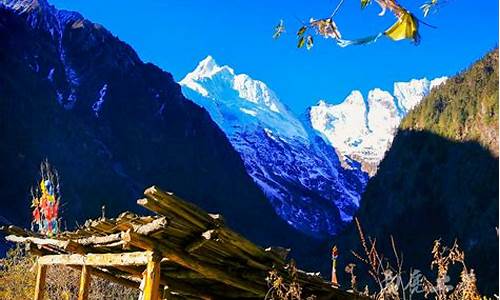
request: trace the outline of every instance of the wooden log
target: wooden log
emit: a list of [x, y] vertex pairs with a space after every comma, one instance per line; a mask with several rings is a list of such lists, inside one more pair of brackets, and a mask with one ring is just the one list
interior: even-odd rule
[[229, 241], [220, 238], [218, 233], [220, 229], [210, 230], [202, 234], [202, 238], [204, 238], [205, 242], [201, 239], [198, 241], [188, 245], [189, 249], [187, 247], [186, 249], [189, 253], [191, 249], [197, 250], [195, 247], [200, 247], [205, 245], [207, 240], [212, 240], [219, 241], [214, 244], [209, 244], [207, 248], [214, 251], [222, 256], [229, 257], [233, 260], [238, 257], [244, 265], [266, 271], [270, 270], [272, 268], [272, 264], [266, 265], [256, 260], [257, 259], [246, 254], [246, 253]]
[[214, 219], [210, 217], [207, 213], [193, 204], [185, 201], [177, 197], [172, 193], [163, 191], [155, 186], [153, 186], [145, 190], [144, 195], [149, 199], [158, 202], [160, 207], [164, 208], [172, 214], [177, 215], [189, 221], [203, 229], [207, 229], [207, 225], [211, 224], [215, 225]]
[[120, 240], [112, 243], [106, 244], [97, 244], [92, 247], [95, 249], [105, 249], [116, 248], [123, 249], [124, 244], [125, 245], [124, 241]]
[[234, 287], [253, 293], [258, 296], [265, 296], [266, 291], [266, 287], [243, 280], [236, 274], [232, 274], [213, 265], [200, 261], [181, 251], [167, 247], [160, 241], [129, 231], [127, 231], [121, 236], [125, 241], [139, 248], [152, 251], [155, 250], [159, 252], [162, 256], [184, 267], [198, 272], [204, 275], [206, 278], [221, 282]]
[[36, 282], [35, 287], [34, 300], [43, 300], [44, 296], [45, 288], [46, 277], [47, 265], [37, 264], [37, 271]]
[[49, 238], [29, 237], [24, 237], [12, 235], [8, 235], [10, 236], [5, 237], [6, 240], [17, 243], [31, 243], [35, 244], [39, 246], [49, 246], [57, 248], [64, 251], [76, 253], [83, 253], [84, 251], [83, 247], [79, 244], [73, 241], [69, 240], [64, 241], [64, 240], [53, 239]]
[[166, 217], [161, 217], [151, 222], [146, 224], [136, 225], [133, 226], [133, 230], [138, 233], [141, 234], [147, 235], [151, 235], [166, 228], [168, 224], [168, 221]]
[[117, 241], [121, 241], [121, 237], [120, 233], [114, 233], [116, 234], [112, 234], [103, 236], [92, 236], [85, 238], [77, 239], [75, 242], [85, 246], [89, 245], [102, 244], [106, 244], [113, 243]]
[[27, 237], [20, 236], [14, 235], [9, 235], [4, 238], [8, 241], [18, 243], [23, 243], [30, 242], [34, 244], [41, 245], [39, 246], [46, 245], [54, 246], [61, 249], [67, 248], [66, 247], [69, 241], [64, 241], [60, 240], [47, 238]]
[[160, 261], [161, 257], [156, 254], [151, 253], [150, 258], [147, 263], [145, 274], [145, 279], [144, 277], [145, 282], [143, 294], [143, 300], [159, 300], [160, 292], [159, 290], [160, 286]]
[[39, 257], [38, 263], [44, 265], [76, 265], [99, 266], [130, 266], [145, 265], [151, 260], [151, 253], [146, 251], [140, 251], [138, 252], [112, 253], [90, 253], [82, 255], [83, 254], [70, 254], [48, 255]]
[[78, 300], [87, 300], [90, 290], [91, 277], [90, 268], [85, 265], [83, 265], [81, 269], [81, 274], [79, 290], [78, 296]]
[[250, 255], [258, 257], [264, 257], [268, 254], [263, 249], [257, 246], [238, 234], [227, 228], [223, 228], [219, 231], [219, 235], [225, 240]]
[[208, 223], [199, 218], [188, 211], [185, 208], [177, 207], [173, 201], [164, 201], [163, 199], [151, 198], [146, 198], [137, 200], [137, 204], [138, 204], [160, 215], [165, 216], [168, 218], [178, 218], [185, 221], [189, 223], [192, 229], [192, 225], [198, 231], [202, 231], [208, 229]]

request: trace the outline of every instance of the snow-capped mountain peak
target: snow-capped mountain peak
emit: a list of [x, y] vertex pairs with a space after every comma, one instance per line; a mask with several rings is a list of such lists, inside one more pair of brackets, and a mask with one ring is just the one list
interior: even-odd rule
[[[338, 233], [344, 224], [350, 220], [359, 205], [360, 191], [366, 181], [367, 175], [359, 170], [346, 170], [342, 168], [335, 150], [324, 142], [312, 128], [302, 123], [280, 100], [274, 91], [263, 82], [252, 78], [246, 74], [237, 74], [230, 66], [219, 66], [210, 55], [198, 64], [196, 68], [180, 81], [185, 96], [206, 109], [214, 120], [224, 132], [243, 160], [248, 173], [266, 195], [279, 215], [290, 224], [307, 233], [317, 235], [332, 235]], [[360, 104], [364, 106], [362, 96]]]
[[185, 80], [199, 80], [203, 78], [212, 78], [216, 74], [224, 70], [228, 72], [234, 76], [234, 70], [227, 66], [219, 66], [215, 60], [210, 54], [207, 57], [200, 61], [195, 69], [190, 73], [186, 76]]
[[[302, 125], [280, 101], [276, 94], [263, 82], [252, 78], [246, 74], [236, 74], [232, 68], [226, 65], [221, 66], [210, 55], [198, 63], [197, 67], [184, 78], [180, 82], [186, 95], [206, 108], [212, 107], [214, 120], [226, 131], [240, 130], [247, 127], [256, 127], [268, 128], [274, 135], [287, 140], [298, 139], [307, 140], [307, 134]], [[200, 95], [205, 99], [196, 101]]]
[[351, 159], [359, 162], [363, 165], [363, 169], [373, 175], [378, 165], [391, 145], [394, 134], [402, 118], [421, 101], [423, 97], [427, 95], [433, 87], [437, 86], [446, 81], [447, 77], [440, 77], [433, 80], [421, 79], [415, 79], [408, 82], [395, 82], [393, 94], [378, 88], [370, 90], [365, 101], [362, 94], [355, 90], [339, 104], [328, 104], [323, 100], [316, 105], [308, 109], [311, 126], [317, 131], [340, 153], [341, 159], [345, 161]]

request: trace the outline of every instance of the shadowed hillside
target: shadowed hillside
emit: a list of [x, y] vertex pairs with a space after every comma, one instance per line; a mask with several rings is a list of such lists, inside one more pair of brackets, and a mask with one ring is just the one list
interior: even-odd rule
[[[451, 244], [456, 237], [466, 254], [466, 261], [476, 272], [481, 292], [491, 295], [498, 290], [498, 238], [496, 230], [498, 223], [498, 151], [498, 93], [498, 51], [494, 50], [467, 70], [433, 91], [417, 108], [406, 117], [376, 175], [369, 182], [357, 215], [363, 226], [367, 235], [377, 237], [379, 246], [386, 245], [385, 253], [391, 253], [389, 236], [393, 234], [404, 256], [405, 266], [428, 270], [433, 239], [442, 238], [445, 243]], [[359, 240], [356, 230], [352, 227], [337, 241], [344, 249], [345, 256], [341, 259], [352, 261], [347, 249], [358, 248]]]
[[142, 62], [133, 49], [99, 25], [90, 22], [77, 13], [56, 10], [45, 1], [23, 1], [13, 8], [0, 5], [0, 137], [0, 194], [0, 223], [11, 223], [28, 227], [31, 218], [29, 188], [35, 183], [40, 162], [47, 157], [58, 170], [62, 178], [63, 227], [74, 228], [76, 222], [100, 215], [101, 205], [106, 205], [106, 216], [112, 216], [124, 210], [137, 210], [135, 200], [142, 196], [142, 190], [149, 185], [157, 184], [199, 205], [208, 211], [222, 213], [229, 224], [257, 243], [264, 245], [282, 245], [302, 251], [315, 244], [313, 240], [300, 234], [278, 217], [264, 195], [247, 174], [241, 159], [206, 111], [183, 97], [179, 86], [168, 73], [151, 64]]

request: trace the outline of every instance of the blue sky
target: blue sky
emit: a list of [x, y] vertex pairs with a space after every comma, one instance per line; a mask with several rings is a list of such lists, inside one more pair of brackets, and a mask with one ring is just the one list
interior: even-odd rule
[[[289, 0], [256, 1], [238, 0], [143, 0], [139, 1], [119, 0], [51, 0], [55, 7], [78, 11], [90, 20], [103, 25], [122, 40], [132, 45], [142, 59], [151, 62], [172, 73], [176, 80], [180, 80], [210, 53], [219, 64], [231, 65], [238, 73], [245, 73], [256, 79], [266, 82], [294, 112], [301, 113], [320, 99], [333, 103], [341, 102], [354, 88], [366, 93], [370, 88], [379, 87], [392, 91], [392, 82], [424, 77], [432, 78], [443, 75], [452, 75], [465, 68], [492, 48], [498, 45], [498, 0], [463, 1], [451, 0], [436, 13], [427, 17], [424, 21], [437, 26], [437, 30], [421, 25], [422, 42], [416, 47], [408, 41], [393, 42], [383, 38], [373, 45], [339, 48], [333, 41], [317, 37], [315, 47], [310, 51], [296, 48], [295, 32], [300, 26], [299, 20], [307, 20], [311, 17], [319, 18], [329, 16], [338, 0], [295, 1]], [[385, 17], [378, 17], [379, 8], [375, 3], [361, 12], [359, 0], [346, 0], [335, 20], [345, 38], [359, 38], [382, 31], [394, 22], [394, 17], [388, 12]], [[285, 21], [287, 33], [278, 41], [272, 39], [273, 28], [281, 18]], [[399, 0], [399, 3], [415, 13], [419, 18], [423, 18], [418, 8], [424, 1]]]

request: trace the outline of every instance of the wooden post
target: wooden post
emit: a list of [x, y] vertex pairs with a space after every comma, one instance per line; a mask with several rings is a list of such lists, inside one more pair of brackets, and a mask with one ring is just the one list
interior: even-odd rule
[[78, 300], [87, 300], [88, 298], [90, 287], [91, 279], [90, 268], [85, 265], [83, 265], [81, 270], [81, 274], [79, 290]]
[[151, 257], [147, 264], [144, 281], [145, 281], [143, 295], [143, 300], [160, 300], [160, 290], [159, 292], [160, 284], [160, 265], [161, 257], [155, 253]]
[[35, 289], [34, 300], [43, 300], [43, 299], [45, 288], [46, 275], [47, 267], [46, 265], [38, 264], [37, 262], [37, 272]]
[[338, 250], [336, 246], [335, 245], [332, 249], [332, 273], [331, 282], [334, 286], [338, 287], [338, 281], [336, 273], [336, 263], [338, 255]]

